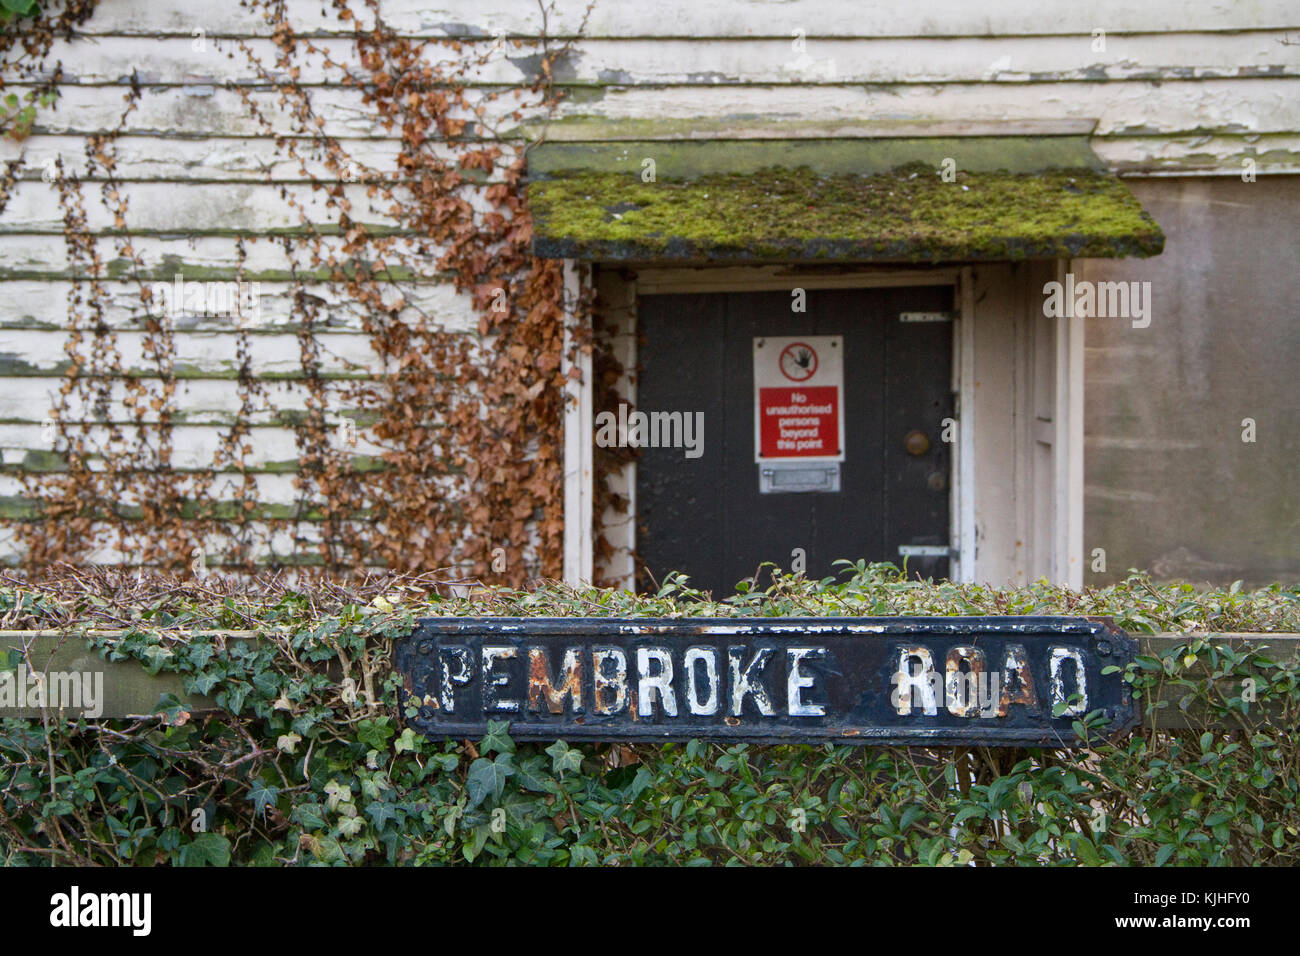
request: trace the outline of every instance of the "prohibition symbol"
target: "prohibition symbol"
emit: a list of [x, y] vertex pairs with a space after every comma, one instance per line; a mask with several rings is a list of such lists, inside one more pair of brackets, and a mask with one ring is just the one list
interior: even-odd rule
[[814, 376], [818, 367], [817, 353], [809, 346], [799, 341], [786, 346], [779, 357], [779, 367], [782, 374], [791, 381], [798, 382], [806, 381]]

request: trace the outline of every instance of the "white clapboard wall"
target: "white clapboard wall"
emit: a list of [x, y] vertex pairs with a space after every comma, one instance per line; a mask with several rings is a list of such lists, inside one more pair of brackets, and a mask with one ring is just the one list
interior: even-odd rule
[[[809, 134], [872, 123], [939, 125], [957, 133], [1007, 121], [1091, 124], [1097, 154], [1125, 175], [1240, 175], [1243, 159], [1255, 158], [1261, 175], [1300, 172], [1300, 8], [1294, 0], [1175, 2], [1024, 0], [922, 0], [882, 4], [840, 0], [594, 0], [557, 0], [544, 28], [549, 37], [579, 39], [554, 74], [567, 94], [558, 117], [569, 130], [622, 128], [628, 137], [693, 129], [721, 139], [745, 134], [756, 122], [803, 123]], [[24, 512], [19, 468], [51, 461], [45, 418], [65, 374], [66, 303], [75, 291], [56, 186], [41, 175], [57, 157], [69, 174], [86, 174], [86, 136], [119, 127], [124, 93], [136, 81], [141, 97], [116, 143], [117, 175], [148, 282], [181, 272], [215, 282], [243, 276], [260, 283], [259, 310], [236, 330], [221, 316], [180, 319], [176, 329], [176, 465], [201, 469], [242, 411], [237, 372], [242, 337], [277, 412], [257, 409], [248, 420], [255, 452], [248, 460], [261, 501], [291, 510], [302, 497], [287, 471], [296, 453], [290, 414], [308, 407], [286, 255], [272, 242], [239, 243], [237, 238], [296, 228], [300, 213], [281, 196], [279, 183], [301, 185], [324, 167], [308, 155], [305, 168], [278, 148], [274, 137], [299, 132], [239, 44], [276, 70], [271, 29], [260, 12], [232, 3], [195, 4], [189, 0], [105, 0], [75, 38], [58, 41], [50, 58], [62, 62], [63, 84], [57, 109], [41, 111], [33, 137], [0, 145], [0, 160], [23, 162], [0, 222], [0, 494], [10, 516]], [[473, 49], [500, 49], [473, 77], [473, 97], [483, 97], [532, 76], [536, 50], [510, 42], [541, 35], [539, 6], [518, 0], [382, 0], [387, 25], [415, 37], [459, 37]], [[392, 171], [397, 145], [357, 92], [311, 57], [294, 64], [326, 132], [344, 139], [351, 157], [370, 170]], [[370, 351], [357, 306], [320, 287], [322, 374], [340, 387], [352, 377], [386, 369]], [[475, 336], [478, 322], [468, 300], [429, 267], [405, 281], [406, 317], [432, 316], [440, 326]], [[117, 332], [124, 369], [151, 375], [136, 281], [109, 280], [105, 322]], [[321, 0], [284, 0], [293, 23], [337, 63], [357, 65], [351, 29]], [[119, 259], [113, 219], [93, 178], [85, 186], [87, 222], [104, 263]], [[392, 225], [386, 210], [355, 183], [345, 188], [358, 219], [377, 226]], [[107, 387], [107, 406], [72, 410], [89, 421], [128, 421], [119, 384]], [[331, 221], [322, 196], [299, 187], [310, 217]], [[510, 99], [488, 103], [486, 120], [507, 128]], [[0, 537], [0, 563], [18, 560], [9, 532]], [[270, 129], [255, 120], [236, 85], [270, 120]], [[374, 454], [363, 432], [355, 454]], [[95, 559], [131, 561], [109, 549]]]

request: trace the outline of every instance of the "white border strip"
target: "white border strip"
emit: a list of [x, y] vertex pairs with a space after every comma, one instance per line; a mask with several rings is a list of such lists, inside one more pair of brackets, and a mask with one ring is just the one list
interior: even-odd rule
[[[563, 574], [565, 583], [575, 586], [591, 583], [593, 572], [593, 405], [592, 360], [590, 352], [579, 351], [571, 358], [573, 331], [579, 319], [576, 313], [583, 281], [577, 261], [566, 258], [564, 265], [565, 328], [562, 367], [565, 380], [564, 431], [564, 548]], [[570, 374], [576, 368], [579, 378]]]

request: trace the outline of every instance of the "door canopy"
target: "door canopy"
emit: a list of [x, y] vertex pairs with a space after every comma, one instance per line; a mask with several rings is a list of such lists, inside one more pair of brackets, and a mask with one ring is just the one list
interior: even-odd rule
[[545, 142], [529, 150], [529, 197], [534, 219], [533, 252], [540, 257], [616, 261], [723, 262], [818, 261], [946, 262], [1056, 258], [1109, 258], [1159, 255], [1165, 242], [1161, 230], [1128, 189], [1091, 150], [1086, 135], [901, 138]]

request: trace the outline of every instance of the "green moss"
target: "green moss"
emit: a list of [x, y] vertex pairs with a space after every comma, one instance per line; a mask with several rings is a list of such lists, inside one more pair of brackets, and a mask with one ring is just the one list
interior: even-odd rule
[[820, 175], [807, 168], [772, 168], [746, 173], [713, 173], [690, 179], [644, 183], [634, 174], [588, 170], [531, 183], [529, 193], [535, 220], [534, 251], [540, 256], [612, 259], [735, 259], [813, 258], [900, 261], [1140, 256], [1159, 254], [1165, 237], [1121, 181], [1089, 169], [1050, 169], [1034, 174], [998, 172], [958, 173], [955, 182], [944, 182], [933, 166], [916, 162], [874, 175]]
[[7, 521], [35, 519], [40, 516], [40, 510], [38, 504], [30, 499], [19, 496], [5, 496], [0, 498], [0, 520]]
[[[238, 424], [249, 424], [236, 412], [218, 409], [175, 410], [170, 417], [173, 425], [219, 426], [226, 427]], [[311, 423], [313, 413], [299, 409], [277, 409], [271, 412], [265, 427], [278, 427], [293, 428]], [[345, 407], [341, 407], [330, 412], [352, 420], [359, 428], [369, 428], [383, 419], [378, 412]], [[133, 421], [124, 418], [120, 424], [133, 425]], [[14, 422], [20, 424], [29, 424], [26, 419]], [[255, 428], [264, 426], [260, 424], [251, 424]]]
[[[180, 518], [191, 521], [201, 519], [232, 523], [242, 521], [293, 520], [307, 522], [318, 522], [326, 520], [327, 516], [323, 508], [255, 502], [253, 509], [246, 509], [244, 501], [218, 500], [199, 501], [185, 500], [180, 503]], [[127, 521], [143, 521], [143, 510], [139, 507], [118, 504], [114, 509], [116, 516]], [[347, 513], [347, 519], [365, 521], [372, 517], [372, 509], [362, 508]]]
[[[67, 377], [72, 364], [65, 360], [54, 363], [47, 367], [41, 366], [12, 357], [12, 353], [0, 353], [0, 377], [16, 378], [27, 377], [62, 380]], [[235, 381], [241, 377], [240, 367], [233, 361], [222, 360], [203, 366], [188, 363], [176, 363], [173, 367], [173, 377], [177, 380], [216, 380]], [[295, 382], [304, 380], [308, 377], [303, 369], [276, 372], [268, 371], [252, 376], [258, 382]], [[361, 372], [322, 371], [311, 377], [328, 381], [366, 381], [374, 378], [374, 372]], [[155, 379], [160, 378], [154, 369], [137, 368], [109, 375], [96, 375], [85, 373], [80, 378], [112, 378]]]
[[11, 352], [0, 353], [0, 377], [21, 377], [46, 375], [53, 376], [60, 374], [57, 370], [52, 371], [43, 369]]
[[27, 450], [24, 456], [20, 471], [31, 473], [55, 473], [67, 471], [67, 457], [55, 452], [46, 450]]
[[[105, 263], [105, 273], [109, 278], [152, 282], [173, 280], [175, 275], [180, 274], [188, 281], [248, 281], [284, 282], [299, 281], [332, 281], [333, 269], [323, 266], [312, 269], [291, 270], [287, 269], [241, 270], [227, 266], [211, 266], [188, 263], [176, 255], [163, 255], [157, 265], [141, 268], [126, 259], [114, 259]], [[450, 272], [418, 273], [406, 266], [390, 266], [376, 275], [394, 281], [412, 282], [429, 281], [447, 281], [451, 276]], [[356, 263], [344, 262], [339, 270], [344, 277], [350, 278], [357, 273]], [[0, 278], [22, 278], [29, 274], [40, 276], [48, 273], [24, 273], [0, 271]]]
[[[354, 455], [349, 460], [351, 470], [355, 473], [366, 473], [384, 471], [388, 467], [382, 458], [366, 455]], [[297, 474], [303, 470], [302, 461], [296, 458], [283, 460], [267, 461], [257, 470], [264, 473], [279, 474]]]
[[[44, 473], [66, 473], [69, 468], [68, 460], [63, 454], [42, 450], [29, 450], [25, 454], [21, 464], [0, 465], [0, 474], [14, 475]], [[260, 465], [253, 465], [244, 470], [251, 474], [297, 474], [304, 471], [303, 462], [297, 458], [264, 462]], [[349, 459], [350, 469], [357, 474], [384, 471], [388, 467], [382, 458], [366, 455], [356, 455]], [[170, 470], [178, 474], [209, 474], [210, 468], [183, 468], [177, 467]], [[103, 460], [102, 455], [90, 454], [85, 457], [85, 462], [92, 465]], [[462, 469], [446, 466], [442, 469], [449, 474], [461, 473]], [[239, 474], [236, 470], [218, 472], [224, 475]]]
[[[245, 508], [243, 501], [221, 500], [197, 501], [189, 499], [180, 502], [180, 516], [188, 521], [203, 518], [227, 522], [246, 520], [277, 520], [324, 521], [327, 516], [322, 508], [257, 502], [251, 510]], [[43, 510], [39, 501], [20, 496], [0, 496], [0, 520], [8, 521], [41, 519]], [[129, 521], [140, 521], [144, 515], [140, 506], [118, 504], [114, 510], [117, 517]], [[358, 520], [368, 520], [372, 513], [370, 509], [364, 508], [350, 513], [347, 517]], [[104, 518], [102, 512], [92, 508], [84, 513]]]

